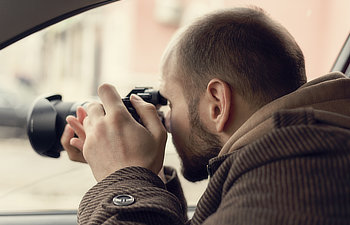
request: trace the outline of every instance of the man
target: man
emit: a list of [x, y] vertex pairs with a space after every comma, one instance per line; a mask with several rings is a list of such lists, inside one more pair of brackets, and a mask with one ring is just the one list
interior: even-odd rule
[[[288, 32], [259, 9], [237, 8], [211, 14], [201, 18], [183, 31], [169, 46], [163, 57], [161, 94], [169, 100], [170, 110], [166, 117], [166, 128], [172, 135], [174, 144], [182, 161], [183, 174], [188, 180], [195, 181], [207, 178], [209, 172], [210, 181], [207, 188], [199, 202], [192, 220], [187, 221], [185, 200], [175, 172], [170, 167], [162, 170], [166, 137], [166, 131], [159, 119], [155, 107], [132, 95], [131, 102], [143, 121], [144, 126], [137, 123], [126, 110], [115, 88], [107, 84], [101, 85], [98, 91], [102, 103], [91, 103], [86, 111], [79, 107], [76, 117], [67, 117], [68, 125], [62, 137], [62, 143], [73, 161], [87, 161], [98, 183], [86, 193], [79, 208], [78, 222], [82, 224], [306, 224], [350, 224], [350, 88], [350, 80], [339, 73], [334, 73], [306, 83], [304, 60], [301, 50]], [[79, 138], [73, 137], [75, 131]]]

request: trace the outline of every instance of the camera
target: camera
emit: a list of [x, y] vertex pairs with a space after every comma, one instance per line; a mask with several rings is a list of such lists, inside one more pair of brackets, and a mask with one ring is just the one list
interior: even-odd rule
[[[66, 124], [66, 117], [69, 115], [76, 115], [76, 107], [85, 105], [88, 102], [62, 102], [62, 95], [52, 95], [47, 97], [39, 98], [35, 100], [31, 109], [28, 114], [27, 121], [27, 134], [32, 147], [39, 154], [45, 156], [56, 158], [60, 157], [60, 153], [63, 149], [60, 140]], [[136, 87], [124, 98], [122, 100], [126, 108], [136, 121], [142, 124], [142, 123], [136, 111], [133, 107], [130, 101], [130, 96], [133, 94], [140, 96], [143, 100], [157, 106], [166, 105], [167, 101], [164, 97], [160, 95], [159, 91], [155, 90], [150, 87]], [[161, 112], [157, 110], [161, 118], [164, 119]]]

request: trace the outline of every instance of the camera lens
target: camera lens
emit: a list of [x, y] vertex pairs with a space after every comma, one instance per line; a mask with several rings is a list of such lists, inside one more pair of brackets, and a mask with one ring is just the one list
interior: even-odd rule
[[[66, 117], [69, 115], [76, 115], [76, 110], [78, 106], [83, 106], [86, 102], [82, 103], [76, 102], [62, 102], [62, 95], [54, 95], [44, 98], [38, 98], [34, 103], [29, 113], [27, 120], [27, 131], [28, 137], [33, 148], [38, 154], [55, 158], [60, 157], [60, 153], [63, 149], [60, 140], [66, 124]], [[126, 97], [122, 99], [124, 104], [129, 112], [135, 120], [142, 124], [138, 115], [130, 102], [130, 98], [131, 94], [137, 94], [145, 101], [151, 103], [156, 106], [159, 105], [167, 105], [167, 100], [160, 95], [159, 91], [151, 90], [153, 89], [147, 87], [145, 88], [134, 88]]]
[[71, 102], [62, 102], [62, 95], [54, 95], [44, 98], [38, 98], [34, 103], [29, 115], [27, 119], [27, 131], [28, 137], [33, 148], [38, 154], [51, 157], [57, 158], [60, 156], [60, 152], [63, 148], [60, 142], [60, 138], [62, 135], [66, 122], [65, 118], [69, 115], [75, 115], [77, 106], [82, 104]]

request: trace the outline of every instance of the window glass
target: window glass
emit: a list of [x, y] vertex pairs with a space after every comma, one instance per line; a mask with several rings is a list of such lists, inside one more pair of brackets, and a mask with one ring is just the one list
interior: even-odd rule
[[[0, 201], [0, 211], [47, 210], [77, 209], [80, 201], [85, 192], [96, 183], [87, 165], [71, 162], [63, 151], [59, 159], [43, 157], [33, 151], [26, 136], [26, 116], [35, 97], [61, 93], [64, 101], [83, 101], [94, 97], [98, 86], [105, 82], [114, 84], [123, 97], [135, 86], [157, 87], [159, 80], [159, 64], [162, 53], [174, 32], [180, 27], [185, 25], [201, 14], [222, 8], [253, 5], [260, 6], [289, 30], [301, 47], [305, 54], [308, 80], [325, 74], [329, 71], [348, 34], [350, 25], [350, 15], [347, 11], [350, 7], [349, 0], [327, 1], [320, 2], [316, 0], [307, 1], [299, 0], [290, 1], [260, 0], [253, 1], [215, 0], [128, 0], [114, 3], [92, 10], [59, 23], [32, 35], [0, 51]], [[181, 178], [189, 205], [195, 205], [206, 187], [208, 181], [190, 183]], [[165, 164], [180, 169], [179, 159], [169, 137], [166, 152]]]

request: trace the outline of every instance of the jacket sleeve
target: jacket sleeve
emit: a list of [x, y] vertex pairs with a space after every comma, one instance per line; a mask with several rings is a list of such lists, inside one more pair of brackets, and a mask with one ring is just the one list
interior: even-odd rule
[[78, 212], [78, 223], [81, 224], [165, 224], [184, 224], [187, 218], [186, 213], [186, 204], [180, 184], [175, 171], [169, 168], [165, 168], [165, 175], [169, 180], [165, 185], [159, 177], [150, 170], [140, 167], [127, 167], [113, 173], [90, 189], [83, 198], [80, 204]]
[[179, 178], [178, 178], [176, 170], [171, 167], [165, 166], [164, 167], [164, 172], [166, 179], [166, 184], [165, 182], [166, 190], [167, 190], [176, 196], [179, 200], [181, 204], [182, 212], [182, 214], [185, 219], [185, 221], [188, 220], [187, 211], [187, 202], [185, 197], [183, 191]]

